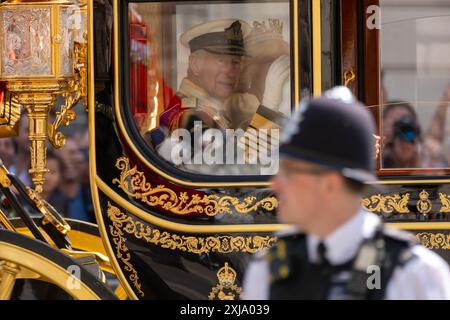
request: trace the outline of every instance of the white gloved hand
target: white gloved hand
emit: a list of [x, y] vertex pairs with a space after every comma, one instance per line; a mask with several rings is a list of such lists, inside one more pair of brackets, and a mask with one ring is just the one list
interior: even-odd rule
[[286, 55], [282, 55], [273, 62], [270, 67], [267, 74], [265, 82], [265, 88], [263, 97], [262, 101], [262, 105], [274, 111], [278, 111], [283, 98], [282, 94], [283, 92], [283, 86], [285, 82], [289, 77], [290, 73], [290, 58]]

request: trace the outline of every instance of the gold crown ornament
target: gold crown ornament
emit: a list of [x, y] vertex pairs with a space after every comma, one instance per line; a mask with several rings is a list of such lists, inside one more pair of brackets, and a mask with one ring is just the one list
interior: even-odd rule
[[229, 267], [228, 263], [225, 263], [225, 266], [220, 269], [217, 273], [217, 276], [220, 284], [225, 287], [229, 287], [233, 285], [236, 279], [236, 271]]
[[278, 19], [269, 19], [266, 21], [254, 21], [253, 23], [252, 30], [248, 36], [245, 39], [246, 46], [253, 46], [261, 42], [265, 41], [278, 39], [283, 40], [282, 30], [283, 32], [283, 22]]

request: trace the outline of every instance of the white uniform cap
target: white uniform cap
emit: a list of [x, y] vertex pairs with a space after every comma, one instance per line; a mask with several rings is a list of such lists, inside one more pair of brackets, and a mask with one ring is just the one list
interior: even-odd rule
[[182, 34], [180, 38], [180, 43], [191, 50], [191, 52], [202, 49], [216, 53], [220, 53], [241, 55], [245, 54], [244, 43], [244, 38], [251, 32], [251, 26], [243, 20], [233, 19], [221, 19], [207, 22], [194, 26]]

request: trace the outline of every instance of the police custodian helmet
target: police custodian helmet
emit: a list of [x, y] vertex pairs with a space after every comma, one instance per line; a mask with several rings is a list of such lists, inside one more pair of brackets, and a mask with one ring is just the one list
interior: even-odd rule
[[289, 158], [302, 160], [321, 165], [340, 172], [345, 177], [354, 181], [363, 183], [376, 180], [374, 176], [374, 141], [375, 127], [373, 119], [366, 107], [357, 101], [346, 87], [337, 87], [324, 93], [322, 97], [313, 99], [303, 100], [300, 104], [299, 108], [289, 120], [282, 135], [280, 150], [280, 156]]

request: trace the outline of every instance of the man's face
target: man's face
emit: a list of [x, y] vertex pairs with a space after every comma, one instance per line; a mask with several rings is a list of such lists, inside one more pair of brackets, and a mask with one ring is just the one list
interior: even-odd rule
[[87, 162], [83, 155], [80, 151], [76, 142], [72, 138], [68, 138], [64, 147], [59, 151], [62, 159], [64, 162], [66, 167], [65, 169], [64, 176], [65, 180], [70, 181], [81, 180], [83, 176], [84, 169], [87, 164]]
[[194, 61], [195, 65], [195, 73], [197, 80], [197, 84], [207, 91], [209, 95], [217, 99], [224, 100], [230, 97], [234, 92], [237, 86], [241, 70], [241, 57], [236, 55], [218, 54], [211, 53], [204, 51], [201, 55], [197, 56]]
[[393, 154], [394, 158], [398, 160], [399, 165], [405, 164], [407, 166], [411, 166], [414, 162], [418, 160], [418, 154], [419, 156], [418, 147], [419, 149], [418, 141], [416, 140], [412, 142], [396, 137], [393, 142]]
[[386, 143], [391, 142], [393, 139], [393, 131], [394, 123], [402, 118], [406, 116], [410, 116], [411, 112], [407, 109], [403, 107], [396, 107], [390, 111], [385, 119], [383, 119], [383, 135]]
[[329, 171], [322, 167], [303, 161], [283, 160], [280, 160], [280, 168], [279, 172], [272, 180], [272, 187], [276, 194], [279, 202], [278, 211], [278, 218], [281, 223], [292, 224], [306, 230], [317, 214], [319, 214], [321, 194], [322, 191], [324, 174]]

